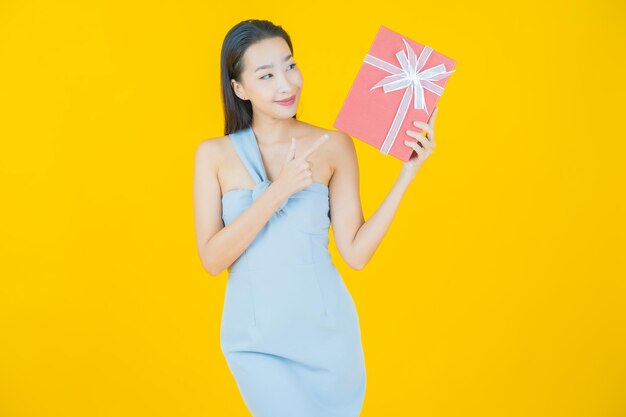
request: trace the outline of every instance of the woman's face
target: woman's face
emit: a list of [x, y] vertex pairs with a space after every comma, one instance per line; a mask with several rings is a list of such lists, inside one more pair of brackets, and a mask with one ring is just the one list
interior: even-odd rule
[[[289, 47], [282, 37], [272, 37], [258, 42], [248, 47], [243, 57], [243, 71], [241, 75], [241, 83], [231, 80], [235, 93], [242, 99], [251, 101], [254, 113], [259, 111], [276, 118], [291, 118], [296, 112], [303, 84], [302, 75], [291, 54]], [[282, 105], [276, 101], [287, 99], [295, 95], [295, 99], [292, 104]]]

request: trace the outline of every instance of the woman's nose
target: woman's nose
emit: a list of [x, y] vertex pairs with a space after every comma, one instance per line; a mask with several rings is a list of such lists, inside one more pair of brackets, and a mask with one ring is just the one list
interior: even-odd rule
[[281, 91], [284, 92], [288, 93], [292, 91], [293, 91], [293, 86], [289, 78], [286, 74], [282, 74], [279, 78], [279, 86]]

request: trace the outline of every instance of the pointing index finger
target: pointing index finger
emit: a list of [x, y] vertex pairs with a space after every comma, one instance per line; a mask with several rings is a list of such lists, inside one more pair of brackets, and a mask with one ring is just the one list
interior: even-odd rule
[[302, 159], [305, 159], [313, 153], [320, 146], [329, 139], [329, 134], [325, 134], [316, 140], [316, 141], [311, 147], [304, 152], [301, 156]]

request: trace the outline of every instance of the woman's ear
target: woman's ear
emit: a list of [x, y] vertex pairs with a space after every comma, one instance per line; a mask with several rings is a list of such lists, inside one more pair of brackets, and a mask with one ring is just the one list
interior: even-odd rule
[[234, 93], [241, 99], [245, 101], [247, 99], [245, 96], [245, 94], [243, 94], [241, 85], [238, 83], [233, 79], [231, 79], [231, 85], [233, 88]]

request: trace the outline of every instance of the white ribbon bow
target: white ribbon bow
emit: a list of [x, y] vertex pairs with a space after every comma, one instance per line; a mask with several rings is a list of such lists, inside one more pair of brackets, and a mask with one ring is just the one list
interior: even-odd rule
[[414, 109], [423, 109], [429, 116], [424, 97], [424, 88], [440, 96], [442, 95], [444, 88], [432, 82], [446, 78], [456, 70], [446, 71], [444, 63], [422, 71], [422, 69], [434, 49], [426, 45], [418, 57], [403, 37], [408, 55], [402, 50], [396, 53], [396, 56], [401, 68], [368, 54], [365, 56], [364, 62], [392, 74], [384, 78], [374, 86], [369, 91], [382, 86], [385, 93], [402, 89], [406, 89], [394, 119], [380, 150], [385, 155], [389, 153], [408, 110], [410, 101], [414, 98]]

